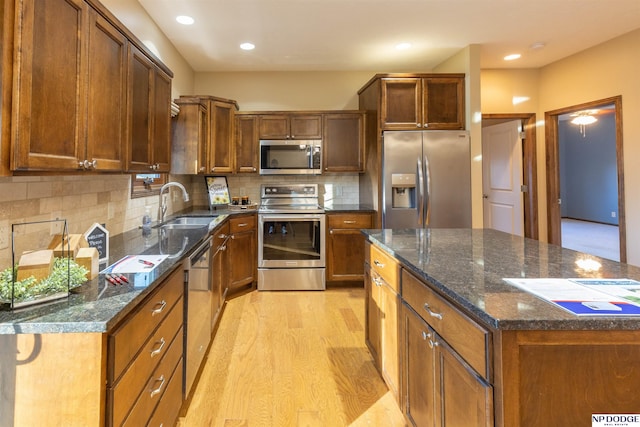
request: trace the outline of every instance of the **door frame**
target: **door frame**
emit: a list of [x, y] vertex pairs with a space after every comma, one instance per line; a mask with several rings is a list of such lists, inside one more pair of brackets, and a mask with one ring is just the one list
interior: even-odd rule
[[547, 225], [548, 242], [554, 244], [561, 245], [562, 241], [561, 234], [561, 216], [559, 200], [560, 196], [560, 181], [558, 127], [559, 116], [565, 114], [583, 110], [592, 109], [613, 104], [615, 108], [616, 140], [616, 151], [618, 183], [618, 213], [620, 252], [620, 262], [625, 263], [627, 258], [626, 249], [626, 222], [624, 188], [624, 166], [622, 120], [622, 95], [612, 97], [545, 112], [545, 136], [546, 158], [547, 194]]
[[523, 231], [525, 237], [538, 240], [539, 236], [538, 231], [538, 193], [537, 170], [537, 160], [536, 117], [535, 113], [506, 113], [502, 114], [482, 114], [482, 120], [498, 119], [505, 120], [521, 120], [525, 135], [522, 141], [523, 147], [522, 146], [523, 160], [522, 164], [523, 172], [523, 184], [527, 189], [524, 195], [523, 200], [524, 227]]

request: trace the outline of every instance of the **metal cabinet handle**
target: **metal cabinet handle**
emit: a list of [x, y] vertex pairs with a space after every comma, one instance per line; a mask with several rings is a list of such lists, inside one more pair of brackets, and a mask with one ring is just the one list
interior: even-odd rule
[[374, 264], [378, 267], [383, 268], [385, 267], [385, 264], [382, 263], [377, 260], [374, 260]]
[[442, 320], [443, 316], [441, 313], [437, 313], [431, 310], [429, 304], [427, 303], [425, 303], [423, 307], [427, 311], [430, 316], [435, 318], [439, 320]]
[[161, 302], [156, 305], [159, 307], [151, 311], [153, 317], [154, 316], [160, 313], [163, 311], [167, 304], [165, 300], [162, 300]]
[[166, 343], [166, 342], [163, 336], [157, 344], [159, 343], [159, 345], [157, 348], [150, 352], [150, 357], [152, 358], [158, 354], [161, 353]]
[[238, 224], [238, 227], [245, 227], [249, 224], [247, 223], [242, 223]]
[[383, 283], [381, 279], [377, 277], [375, 277], [374, 276], [373, 281], [377, 286], [382, 286]]
[[423, 340], [425, 340], [426, 342], [426, 340], [431, 338], [431, 333], [428, 333], [424, 331], [422, 331], [422, 336]]
[[354, 224], [357, 222], [354, 220], [344, 220], [343, 223], [346, 224]]
[[152, 397], [160, 393], [165, 383], [165, 378], [163, 374], [159, 379], [155, 380], [160, 382], [160, 384], [157, 388], [150, 391], [150, 397]]
[[430, 339], [429, 339], [428, 343], [430, 348], [432, 349], [439, 346], [439, 342], [438, 341], [434, 341]]
[[201, 172], [205, 172], [206, 170], [207, 169], [203, 166], [199, 168], [200, 173]]
[[252, 168], [254, 173], [255, 172], [256, 172], [257, 169], [255, 167]]
[[223, 239], [227, 238], [227, 235], [225, 234], [222, 234], [218, 235], [218, 237], [219, 239]]

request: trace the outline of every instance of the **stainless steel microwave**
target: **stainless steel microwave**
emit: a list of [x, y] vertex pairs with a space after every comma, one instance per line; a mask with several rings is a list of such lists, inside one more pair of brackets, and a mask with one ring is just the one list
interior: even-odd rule
[[259, 173], [262, 175], [294, 175], [321, 174], [322, 170], [322, 140], [260, 140], [259, 165]]

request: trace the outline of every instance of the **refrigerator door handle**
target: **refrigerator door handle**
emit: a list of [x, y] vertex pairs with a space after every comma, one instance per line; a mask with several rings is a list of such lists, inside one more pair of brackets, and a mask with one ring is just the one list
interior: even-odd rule
[[423, 171], [422, 162], [420, 158], [418, 158], [417, 161], [418, 185], [418, 196], [417, 194], [418, 202], [417, 200], [418, 207], [417, 211], [418, 221], [417, 220], [418, 225], [423, 225], [424, 213], [424, 176]]
[[428, 157], [425, 154], [424, 159], [424, 172], [425, 178], [424, 203], [424, 209], [425, 213], [424, 220], [424, 225], [429, 227], [430, 221], [431, 205], [430, 201], [431, 193], [431, 176], [430, 165]]

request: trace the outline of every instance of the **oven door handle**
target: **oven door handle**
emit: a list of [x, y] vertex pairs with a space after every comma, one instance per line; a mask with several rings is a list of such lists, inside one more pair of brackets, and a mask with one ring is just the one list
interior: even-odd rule
[[285, 222], [290, 221], [321, 220], [324, 218], [324, 214], [298, 214], [292, 213], [283, 215], [277, 214], [261, 214], [260, 217], [263, 222], [270, 221], [274, 221]]

